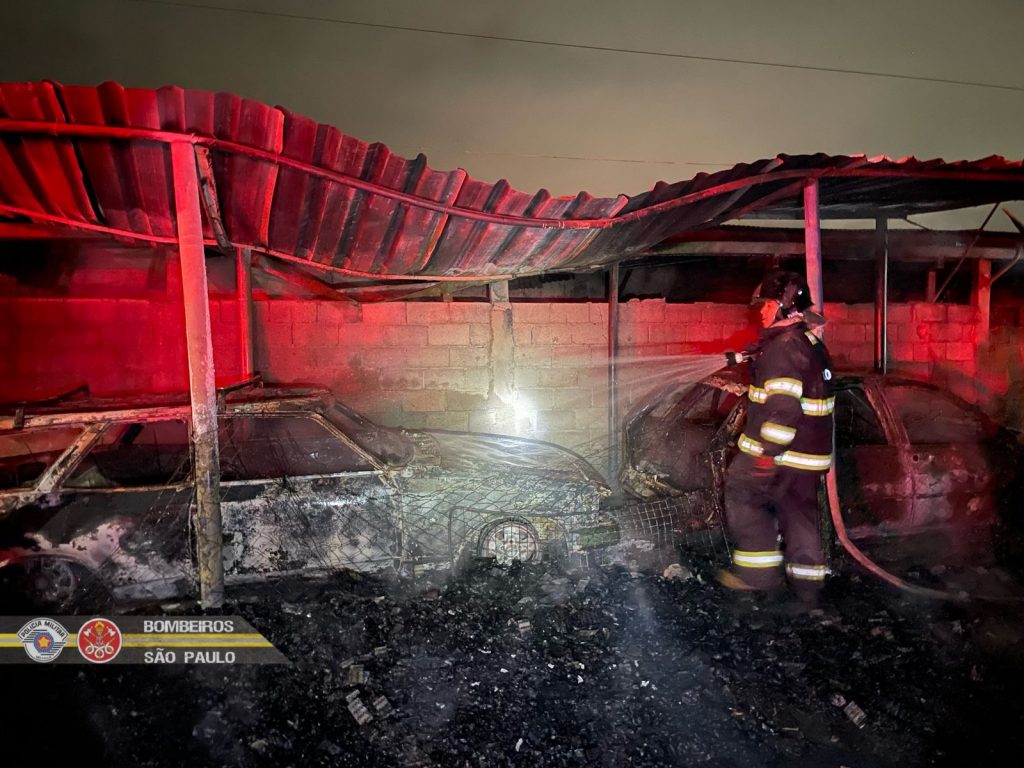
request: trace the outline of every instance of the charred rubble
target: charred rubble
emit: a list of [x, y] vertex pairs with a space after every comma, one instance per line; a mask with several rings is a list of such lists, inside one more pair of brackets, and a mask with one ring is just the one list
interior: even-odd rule
[[[255, 586], [232, 592], [225, 610], [243, 615], [293, 661], [289, 667], [18, 668], [6, 679], [13, 690], [30, 691], [35, 703], [30, 709], [20, 697], [4, 697], [12, 735], [46, 731], [36, 713], [48, 707], [61, 709], [61, 739], [17, 737], [39, 757], [90, 750], [107, 765], [542, 766], [612, 766], [963, 765], [1024, 747], [1024, 710], [1015, 694], [1023, 680], [1024, 625], [1017, 610], [979, 604], [957, 605], [913, 600], [852, 570], [838, 573], [829, 586], [829, 605], [810, 614], [723, 593], [700, 569], [675, 568], [672, 578], [644, 575], [621, 565], [582, 570], [481, 561], [459, 579], [433, 584], [349, 574], [326, 581], [299, 580]], [[914, 572], [922, 579], [988, 589], [1010, 587], [1005, 573], [989, 567]], [[196, 612], [195, 606], [161, 607], [160, 611]]]

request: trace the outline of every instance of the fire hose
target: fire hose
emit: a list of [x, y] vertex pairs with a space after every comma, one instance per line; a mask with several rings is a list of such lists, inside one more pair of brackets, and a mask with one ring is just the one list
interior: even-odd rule
[[[850, 539], [843, 520], [838, 494], [835, 461], [826, 474], [826, 488], [829, 511], [835, 531], [843, 548], [851, 558], [871, 574], [895, 587], [908, 593], [927, 598], [963, 603], [978, 600], [989, 602], [1014, 603], [1024, 602], [1023, 598], [981, 595], [974, 595], [964, 592], [953, 592], [914, 585], [894, 575], [880, 566], [872, 560]], [[748, 355], [744, 353], [726, 352], [725, 356], [728, 368], [749, 359]], [[833, 456], [837, 455], [833, 438]]]
[[954, 592], [929, 588], [911, 584], [887, 571], [872, 560], [859, 548], [849, 538], [842, 516], [838, 495], [835, 463], [826, 474], [826, 486], [829, 510], [836, 533], [843, 548], [855, 561], [871, 574], [903, 591], [926, 598], [965, 603], [975, 600], [990, 602], [1015, 603], [1024, 602], [1021, 598], [980, 595], [972, 595], [965, 592]]

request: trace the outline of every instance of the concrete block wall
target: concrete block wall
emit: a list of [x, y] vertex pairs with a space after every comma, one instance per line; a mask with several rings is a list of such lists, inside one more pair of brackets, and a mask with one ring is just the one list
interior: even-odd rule
[[[608, 392], [607, 353], [607, 305], [594, 303], [512, 303], [513, 391], [496, 386], [492, 354], [492, 305], [484, 302], [403, 302], [357, 305], [340, 302], [267, 300], [255, 302], [256, 367], [269, 380], [327, 386], [355, 407], [384, 424], [521, 434], [573, 447], [597, 461], [606, 448]], [[0, 301], [0, 318], [6, 330], [0, 361], [0, 401], [48, 395], [87, 380], [97, 396], [188, 390], [182, 307], [177, 302], [117, 301], [94, 299], [13, 299]], [[978, 348], [979, 312], [970, 306], [921, 304], [893, 305], [889, 312], [890, 368], [918, 377], [935, 379], [971, 400], [990, 403], [1023, 380], [1019, 338], [993, 338]], [[625, 414], [639, 398], [661, 384], [702, 370], [698, 355], [719, 356], [725, 349], [740, 349], [754, 338], [745, 305], [677, 304], [648, 300], [623, 303], [620, 308], [620, 414]], [[838, 369], [868, 369], [873, 359], [873, 309], [870, 305], [827, 305], [827, 339]], [[231, 383], [240, 377], [238, 304], [228, 299], [210, 302], [218, 384]]]
[[[184, 312], [181, 303], [130, 299], [120, 300], [82, 298], [70, 299], [21, 298], [0, 300], [3, 343], [0, 349], [0, 402], [47, 397], [87, 382], [96, 396], [114, 396], [153, 392], [186, 392], [188, 387], [188, 367], [184, 331]], [[237, 306], [233, 303], [222, 312], [221, 302], [210, 302], [217, 381], [220, 386], [239, 379], [242, 357], [237, 353], [239, 325]]]

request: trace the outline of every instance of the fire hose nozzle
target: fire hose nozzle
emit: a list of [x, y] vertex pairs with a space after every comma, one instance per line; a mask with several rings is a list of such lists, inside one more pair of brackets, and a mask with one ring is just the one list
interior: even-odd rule
[[730, 367], [740, 364], [747, 360], [747, 356], [740, 352], [730, 352], [725, 352], [726, 365]]

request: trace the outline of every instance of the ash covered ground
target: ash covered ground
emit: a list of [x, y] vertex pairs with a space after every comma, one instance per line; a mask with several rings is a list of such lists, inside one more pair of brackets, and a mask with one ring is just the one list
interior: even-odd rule
[[[223, 613], [243, 615], [293, 661], [289, 667], [8, 667], [5, 682], [5, 750], [42, 760], [87, 755], [101, 765], [446, 766], [872, 766], [977, 765], [1023, 749], [1024, 622], [1019, 606], [959, 605], [912, 599], [849, 567], [832, 579], [824, 609], [807, 615], [724, 592], [701, 572], [682, 580], [639, 574], [618, 566], [576, 571], [483, 562], [461, 577], [436, 586], [343, 575], [328, 581], [296, 581], [231, 592]], [[960, 569], [953, 580], [958, 587], [1005, 592], [1011, 585], [1004, 572], [985, 567]], [[911, 574], [936, 583], [945, 569]]]

